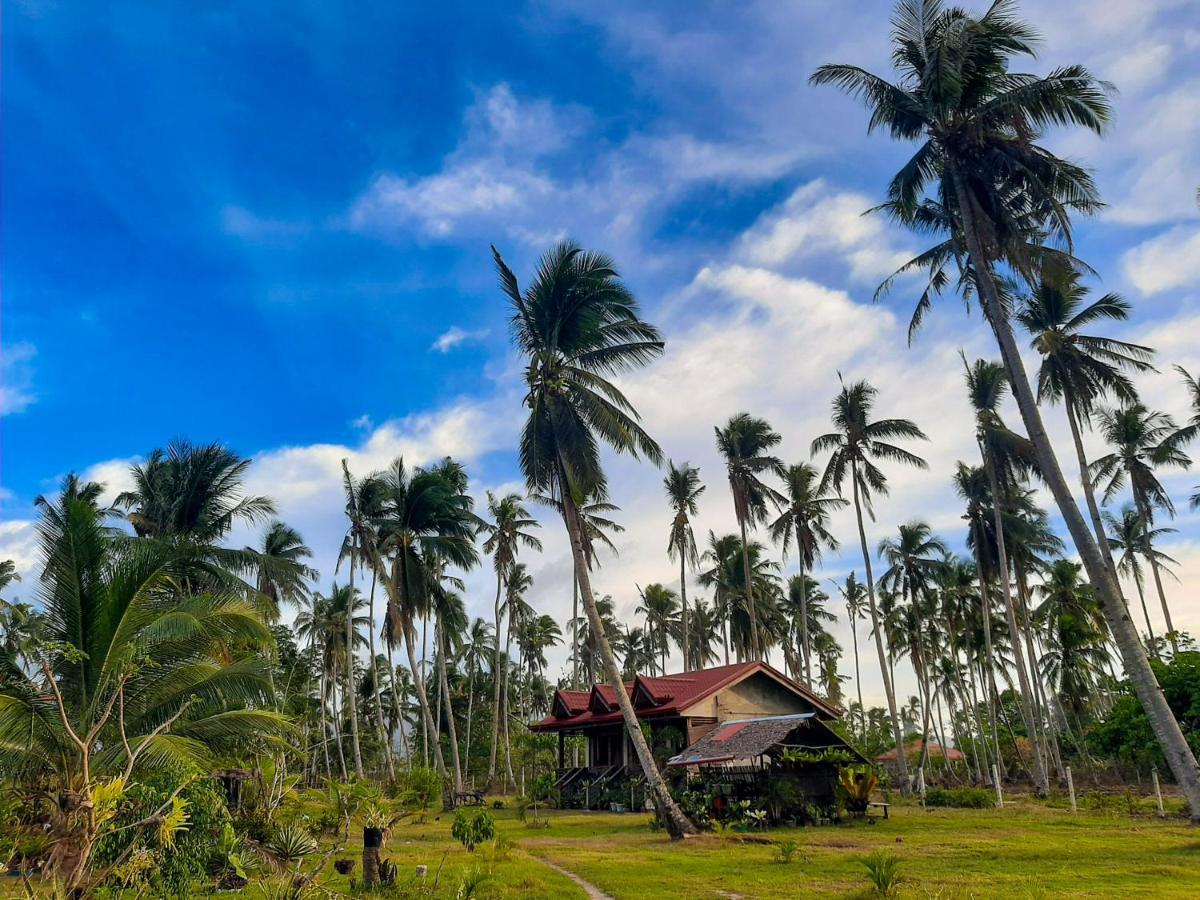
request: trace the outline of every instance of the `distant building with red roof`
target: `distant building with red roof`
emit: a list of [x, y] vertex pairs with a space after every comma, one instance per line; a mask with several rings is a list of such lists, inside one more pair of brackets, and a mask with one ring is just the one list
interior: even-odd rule
[[[930, 741], [928, 745], [928, 758], [940, 757], [952, 762], [965, 760], [965, 755], [956, 748], [946, 748], [937, 743]], [[917, 738], [904, 745], [906, 759], [914, 759], [920, 756], [924, 743], [921, 738]], [[893, 748], [878, 755], [876, 761], [882, 763], [895, 763], [898, 758], [897, 748]]]
[[[723, 722], [771, 716], [791, 716], [808, 713], [821, 720], [839, 719], [842, 713], [804, 685], [788, 678], [764, 662], [749, 662], [662, 676], [639, 676], [623, 685], [639, 720], [649, 724], [652, 736], [670, 737], [674, 745], [662, 748], [674, 754], [698, 741]], [[614, 689], [606, 684], [597, 684], [586, 690], [556, 690], [548, 717], [530, 726], [534, 731], [559, 733], [559, 767], [564, 768], [564, 740], [567, 735], [582, 735], [587, 737], [587, 761], [584, 770], [622, 770], [636, 760], [627, 736]]]

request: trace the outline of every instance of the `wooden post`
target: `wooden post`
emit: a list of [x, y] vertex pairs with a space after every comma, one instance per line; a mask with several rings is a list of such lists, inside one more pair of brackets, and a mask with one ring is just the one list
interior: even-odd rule
[[1003, 809], [1004, 804], [1001, 783], [997, 766], [993, 763], [992, 772], [996, 795], [996, 808]]
[[1069, 795], [1071, 809], [1073, 813], [1077, 812], [1077, 805], [1075, 789], [1074, 786], [1071, 768], [1069, 765], [1065, 767], [1065, 772]]
[[1160, 783], [1156, 767], [1152, 769], [1152, 781], [1156, 797], [1158, 813], [1159, 817], [1165, 817], [1165, 812], [1163, 799], [1161, 791]]

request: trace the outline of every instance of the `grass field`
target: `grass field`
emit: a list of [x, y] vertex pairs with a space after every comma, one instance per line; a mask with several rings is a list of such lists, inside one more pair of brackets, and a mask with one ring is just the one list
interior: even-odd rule
[[[648, 830], [647, 816], [551, 811], [548, 829], [529, 829], [508, 810], [495, 811], [498, 830], [512, 842], [513, 848], [496, 860], [486, 847], [469, 854], [449, 836], [451, 816], [432, 816], [424, 823], [402, 823], [396, 828], [383, 853], [399, 865], [398, 895], [453, 897], [473, 870], [483, 878], [472, 897], [584, 897], [581, 888], [540, 861], [550, 861], [576, 874], [615, 898], [772, 898], [803, 895], [867, 896], [869, 885], [861, 858], [878, 849], [898, 856], [904, 881], [899, 896], [944, 897], [1142, 896], [1192, 898], [1200, 896], [1200, 830], [1177, 818], [1162, 821], [1151, 815], [1130, 816], [1119, 812], [1078, 812], [1018, 800], [1002, 810], [924, 810], [915, 806], [895, 806], [888, 821], [773, 831], [748, 835], [720, 831], [674, 845], [663, 833]], [[791, 863], [779, 863], [777, 845], [791, 839], [800, 847]], [[329, 872], [320, 886], [340, 892], [349, 890], [349, 879]], [[429, 873], [422, 883], [414, 874], [417, 865], [428, 865]]]

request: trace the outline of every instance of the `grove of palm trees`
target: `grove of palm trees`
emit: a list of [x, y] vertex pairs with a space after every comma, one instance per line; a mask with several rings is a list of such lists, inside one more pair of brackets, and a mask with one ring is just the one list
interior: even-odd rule
[[[809, 91], [845, 95], [868, 152], [901, 161], [891, 178], [871, 185], [868, 211], [923, 249], [875, 288], [875, 316], [899, 309], [916, 365], [944, 364], [921, 343], [964, 305], [968, 323], [940, 421], [864, 356], [816, 399], [824, 413], [804, 424], [766, 400], [716, 410], [690, 403], [688, 383], [668, 386], [705, 444], [688, 443], [652, 413], [644, 382], [676, 352], [636, 271], [652, 258], [617, 259], [546, 224], [532, 253], [509, 235], [479, 244], [471, 265], [507, 326], [504, 409], [503, 478], [470, 454], [397, 453], [337, 455], [337, 501], [318, 511], [334, 541], [317, 541], [289, 515], [303, 476], [264, 485], [255, 458], [209, 428], [187, 427], [101, 478], [85, 456], [33, 502], [35, 563], [0, 561], [0, 838], [8, 868], [0, 896], [180, 897], [232, 892], [249, 897], [729, 896], [774, 898], [799, 890], [840, 895], [995, 896], [1019, 892], [1196, 895], [1194, 827], [1200, 822], [1200, 652], [1186, 556], [1200, 502], [1192, 454], [1200, 451], [1200, 375], [1132, 329], [1135, 302], [1102, 286], [1109, 259], [1088, 257], [1077, 237], [1105, 208], [1099, 185], [1077, 147], [1100, 147], [1118, 125], [1116, 88], [1057, 51], [1040, 58], [1039, 23], [1011, 0], [966, 10], [934, 0], [901, 0], [890, 13], [890, 71], [825, 60], [856, 47], [819, 48], [821, 64], [791, 73]], [[830, 726], [854, 751], [837, 757], [838, 796], [829, 810], [767, 789], [752, 797], [666, 761], [698, 736], [669, 747], [638, 707], [637, 684], [685, 684], [706, 669], [760, 662], [841, 714]], [[566, 701], [621, 722], [625, 757], [613, 796], [569, 803], [569, 780], [596, 762], [581, 731], [559, 738], [531, 726], [560, 714]], [[946, 509], [912, 506], [903, 485], [916, 476], [936, 483]], [[690, 361], [718, 382], [745, 363], [732, 341], [726, 358]], [[949, 429], [969, 450], [948, 464], [937, 442]], [[783, 336], [797, 357], [810, 351], [801, 331]], [[1163, 395], [1190, 414], [1182, 420], [1155, 406]], [[635, 476], [653, 483], [652, 501], [628, 487]], [[653, 558], [648, 581], [624, 560]], [[407, 377], [397, 393], [436, 391]]]

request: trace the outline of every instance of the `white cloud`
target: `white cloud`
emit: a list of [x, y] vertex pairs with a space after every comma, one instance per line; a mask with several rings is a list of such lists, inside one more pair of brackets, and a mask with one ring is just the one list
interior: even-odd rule
[[37, 397], [32, 388], [32, 362], [37, 353], [34, 345], [24, 342], [17, 342], [0, 348], [0, 416], [21, 413], [36, 401]]
[[833, 252], [844, 257], [855, 280], [878, 282], [912, 257], [914, 253], [889, 246], [890, 236], [881, 216], [864, 214], [873, 204], [869, 197], [860, 193], [832, 191], [824, 180], [817, 179], [796, 189], [781, 205], [762, 214], [755, 223], [740, 239], [740, 252], [752, 262], [777, 267], [786, 267], [798, 261]]
[[1150, 296], [1177, 288], [1200, 283], [1200, 227], [1190, 226], [1179, 226], [1138, 245], [1125, 252], [1121, 261], [1125, 276], [1143, 293]]
[[40, 565], [39, 544], [35, 520], [11, 519], [6, 517], [6, 521], [0, 521], [0, 560], [12, 560], [18, 575], [22, 578], [22, 584], [9, 589], [6, 599], [11, 601], [19, 597], [27, 602], [31, 601], [36, 588], [36, 581]]
[[434, 341], [430, 349], [441, 353], [445, 353], [467, 342], [477, 341], [482, 339], [488, 335], [489, 329], [465, 330], [458, 326], [452, 326]]

